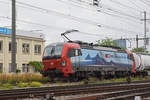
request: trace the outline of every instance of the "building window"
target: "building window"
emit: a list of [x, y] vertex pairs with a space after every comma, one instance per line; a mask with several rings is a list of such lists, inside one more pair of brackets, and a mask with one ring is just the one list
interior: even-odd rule
[[[10, 53], [12, 49], [12, 45], [11, 44], [13, 43], [9, 42], [9, 49], [8, 47], [9, 51]], [[17, 42], [16, 44], [16, 53], [17, 51]]]
[[3, 63], [0, 63], [0, 71], [3, 72]]
[[[8, 71], [9, 73], [13, 72], [12, 64], [10, 63], [9, 62]], [[16, 70], [17, 68], [17, 63], [16, 65]]]
[[25, 72], [25, 64], [22, 64], [22, 72]]
[[34, 48], [34, 53], [37, 54], [41, 54], [41, 45], [35, 45]]
[[29, 64], [22, 64], [22, 72], [26, 72], [25, 73], [29, 72]]
[[12, 66], [11, 65], [13, 64], [9, 63], [8, 72], [11, 73], [12, 71]]
[[9, 42], [9, 53], [11, 50], [11, 42]]
[[0, 52], [2, 52], [3, 45], [3, 41], [0, 41]]
[[29, 53], [29, 44], [25, 43], [23, 43], [22, 46], [22, 52], [25, 53]]

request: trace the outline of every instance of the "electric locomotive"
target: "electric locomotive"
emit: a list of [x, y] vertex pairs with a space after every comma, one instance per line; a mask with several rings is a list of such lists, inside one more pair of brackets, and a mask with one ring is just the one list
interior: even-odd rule
[[128, 51], [122, 50], [118, 47], [112, 47], [100, 46], [82, 42], [78, 41], [74, 42], [56, 43], [54, 43], [47, 46], [46, 46], [44, 51], [42, 60], [44, 67], [41, 72], [44, 76], [48, 76], [52, 79], [55, 77], [67, 77], [72, 80], [77, 78], [78, 79], [84, 79], [90, 77], [88, 76], [93, 76], [101, 78], [102, 77], [111, 77], [115, 76], [120, 77], [127, 75], [127, 73], [134, 73], [136, 72], [135, 65], [135, 60], [133, 56], [133, 53]]

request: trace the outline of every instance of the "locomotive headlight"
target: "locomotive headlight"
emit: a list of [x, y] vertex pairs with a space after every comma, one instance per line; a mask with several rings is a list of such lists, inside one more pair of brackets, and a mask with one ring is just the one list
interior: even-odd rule
[[66, 61], [64, 60], [62, 60], [62, 66], [66, 66]]

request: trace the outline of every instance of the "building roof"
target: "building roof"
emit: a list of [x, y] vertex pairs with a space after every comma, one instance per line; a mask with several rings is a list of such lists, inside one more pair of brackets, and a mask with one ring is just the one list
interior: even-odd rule
[[[40, 37], [36, 36], [24, 35], [23, 34], [21, 35], [22, 34], [18, 34], [17, 33], [16, 38], [27, 39], [32, 40], [30, 39], [35, 40], [36, 40], [45, 42], [44, 38], [39, 36]], [[11, 34], [4, 33], [0, 33], [0, 37], [11, 37]], [[33, 33], [32, 32], [32, 34], [33, 34]]]
[[36, 32], [27, 31], [23, 30], [17, 30], [16, 33], [18, 35], [30, 37], [39, 38], [44, 38], [44, 34]]
[[[37, 32], [30, 31], [20, 30], [17, 29], [16, 31], [16, 35], [21, 36], [31, 37], [36, 38], [44, 38], [44, 34]], [[11, 35], [12, 33], [12, 29], [10, 28], [0, 27], [0, 35]]]

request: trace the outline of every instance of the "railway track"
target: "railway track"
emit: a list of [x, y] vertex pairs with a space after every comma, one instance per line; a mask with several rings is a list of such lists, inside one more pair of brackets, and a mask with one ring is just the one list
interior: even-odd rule
[[[123, 91], [128, 91], [136, 89], [142, 90], [142, 89], [150, 90], [150, 81], [136, 81], [130, 84], [127, 84], [127, 82], [109, 83], [105, 84], [92, 84], [86, 85], [70, 86], [65, 86], [49, 87], [32, 88], [15, 89], [11, 90], [0, 90], [0, 100], [16, 99], [21, 98], [31, 98], [38, 97], [50, 97], [55, 96], [55, 97], [59, 96], [74, 95], [82, 94], [97, 93], [105, 93], [107, 92], [114, 93], [118, 91], [125, 90]], [[104, 94], [106, 96], [112, 95], [111, 94]]]
[[68, 100], [136, 100], [134, 99], [136, 96], [140, 96], [142, 98], [150, 97], [150, 87], [146, 88], [139, 88], [137, 89], [123, 90], [113, 92], [109, 92], [103, 93], [98, 95], [98, 94], [93, 96], [89, 96], [80, 98], [70, 99]]

